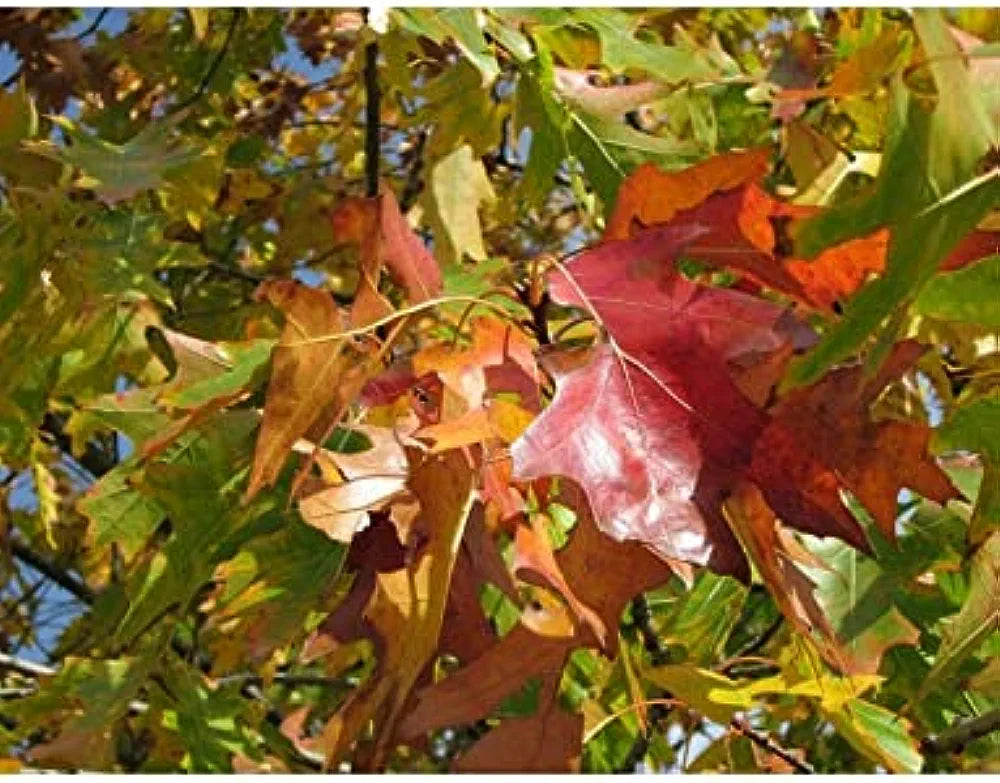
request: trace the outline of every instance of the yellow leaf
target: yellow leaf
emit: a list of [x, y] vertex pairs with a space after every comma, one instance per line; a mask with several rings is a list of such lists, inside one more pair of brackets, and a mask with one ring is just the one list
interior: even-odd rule
[[192, 25], [192, 29], [194, 37], [199, 42], [204, 39], [208, 29], [209, 19], [209, 9], [200, 9], [190, 8], [187, 9]]

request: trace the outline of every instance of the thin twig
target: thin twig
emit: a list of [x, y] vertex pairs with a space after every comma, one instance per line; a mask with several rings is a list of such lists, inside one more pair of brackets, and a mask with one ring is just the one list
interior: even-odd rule
[[52, 676], [58, 671], [55, 668], [0, 652], [0, 668], [18, 672], [20, 674], [31, 677]]
[[771, 624], [760, 634], [749, 641], [746, 645], [720, 664], [717, 669], [724, 673], [734, 666], [742, 662], [747, 658], [752, 656], [763, 648], [773, 637], [781, 627], [783, 623], [784, 616], [779, 614]]
[[958, 721], [952, 726], [939, 734], [926, 737], [921, 743], [921, 749], [925, 754], [938, 755], [960, 750], [975, 740], [1000, 730], [1000, 708], [978, 716]]
[[799, 774], [814, 774], [815, 770], [811, 765], [796, 756], [773, 740], [767, 735], [752, 728], [746, 719], [739, 717], [734, 717], [730, 723], [732, 728], [747, 738], [756, 745], [786, 762]]
[[223, 43], [193, 94], [171, 110], [170, 114], [176, 114], [193, 105], [205, 94], [229, 50], [237, 28], [244, 12], [243, 8], [234, 8], [232, 18]]
[[12, 554], [17, 558], [48, 578], [85, 603], [90, 604], [96, 599], [95, 593], [83, 581], [41, 554], [36, 552], [22, 542], [16, 539], [11, 539], [9, 544]]
[[104, 19], [109, 12], [111, 8], [102, 8], [95, 18], [91, 25], [82, 32], [75, 36], [74, 40], [79, 41], [85, 38], [96, 31], [104, 21]]

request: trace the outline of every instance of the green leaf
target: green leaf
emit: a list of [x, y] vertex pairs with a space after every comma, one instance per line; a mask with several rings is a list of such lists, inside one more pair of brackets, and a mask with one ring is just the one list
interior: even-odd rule
[[71, 768], [94, 766], [107, 769], [114, 763], [115, 751], [114, 735], [119, 721], [125, 716], [146, 679], [153, 659], [147, 656], [119, 657], [114, 660], [98, 660], [76, 657], [67, 658], [54, 676], [43, 682], [36, 693], [18, 702], [9, 713], [18, 723], [19, 730], [28, 732], [51, 726], [55, 720], [61, 721], [45, 743], [33, 745], [29, 756], [39, 765]]
[[77, 503], [77, 509], [89, 519], [91, 526], [92, 545], [99, 549], [114, 543], [121, 545], [123, 555], [128, 561], [135, 555], [165, 516], [165, 511], [155, 500], [139, 493], [131, 484], [130, 478], [139, 465], [138, 460], [127, 460], [103, 476]]
[[277, 648], [289, 643], [305, 632], [307, 618], [329, 602], [339, 582], [348, 549], [300, 520], [287, 520], [281, 529], [273, 533], [256, 537], [240, 550], [235, 558], [219, 566], [214, 579], [220, 583], [219, 594], [205, 610], [213, 613], [205, 632], [219, 625], [226, 627], [213, 647], [226, 650], [216, 658], [228, 668], [245, 660], [257, 664], [266, 661]]
[[553, 188], [555, 175], [568, 153], [564, 127], [563, 111], [552, 90], [543, 88], [542, 83], [553, 85], [551, 56], [543, 48], [536, 59], [528, 65], [518, 81], [513, 119], [514, 135], [519, 138], [525, 128], [530, 128], [532, 133], [530, 147], [523, 177], [518, 187], [521, 204], [533, 205], [542, 200]]
[[968, 595], [960, 611], [949, 622], [944, 632], [933, 666], [913, 700], [920, 701], [928, 694], [946, 686], [962, 662], [975, 653], [981, 643], [991, 634], [1000, 629], [1000, 533], [994, 533], [979, 549], [972, 561]]
[[256, 742], [246, 723], [247, 700], [240, 695], [238, 684], [212, 690], [191, 668], [176, 664], [171, 667], [167, 681], [177, 698], [177, 702], [168, 702], [163, 717], [164, 726], [177, 732], [186, 751], [180, 766], [187, 771], [199, 773], [232, 772], [231, 756], [235, 753], [251, 756], [256, 755]]
[[[667, 604], [672, 611], [662, 624], [661, 631], [666, 640], [684, 645], [691, 659], [703, 666], [708, 665], [721, 654], [731, 631], [738, 620], [747, 594], [746, 588], [734, 579], [703, 570], [699, 574], [691, 590], [676, 599], [676, 605]], [[659, 614], [658, 591], [650, 594], [649, 603], [654, 616]]]
[[431, 125], [434, 129], [424, 148], [425, 164], [429, 166], [438, 159], [451, 153], [464, 142], [470, 144], [474, 156], [481, 156], [494, 149], [501, 139], [502, 123], [506, 107], [493, 101], [489, 93], [480, 87], [477, 71], [466, 60], [461, 60], [427, 83], [419, 93], [426, 103], [417, 113], [413, 121]]
[[828, 715], [840, 734], [859, 752], [882, 763], [890, 771], [900, 773], [918, 773], [924, 762], [915, 741], [908, 730], [909, 722], [885, 708], [860, 699], [853, 699], [846, 704], [844, 709]]
[[474, 158], [470, 145], [463, 145], [435, 163], [431, 170], [429, 186], [424, 201], [435, 237], [434, 249], [436, 257], [442, 265], [461, 263], [466, 256], [475, 261], [483, 261], [487, 255], [483, 242], [479, 211], [481, 205], [492, 203], [497, 198], [480, 159]]
[[533, 133], [523, 188], [530, 197], [538, 198], [552, 190], [552, 180], [561, 162], [569, 155], [575, 156], [583, 166], [587, 180], [602, 201], [606, 214], [612, 209], [619, 187], [631, 169], [648, 160], [655, 160], [659, 165], [669, 168], [693, 162], [698, 157], [698, 147], [693, 141], [677, 141], [640, 132], [616, 119], [600, 116], [572, 107], [560, 97], [553, 74], [551, 56], [542, 48], [536, 62], [530, 64], [529, 74], [522, 75], [518, 90], [514, 129], [519, 132], [525, 127], [531, 127]]
[[676, 697], [697, 710], [711, 720], [723, 726], [727, 725], [737, 711], [740, 700], [733, 696], [742, 692], [745, 684], [700, 667], [689, 664], [676, 664], [650, 668], [645, 673], [648, 679], [656, 685], [669, 691]]
[[73, 437], [74, 451], [78, 453], [82, 450], [87, 439], [95, 432], [101, 429], [112, 429], [122, 433], [137, 445], [157, 435], [170, 425], [171, 418], [155, 404], [159, 392], [158, 388], [145, 388], [123, 393], [106, 394], [80, 405], [71, 417], [65, 431]]
[[393, 9], [392, 13], [403, 28], [419, 35], [423, 35], [440, 44], [449, 39], [453, 40], [463, 54], [481, 73], [483, 87], [492, 84], [500, 72], [495, 56], [488, 46], [484, 36], [481, 21], [485, 21], [481, 10], [470, 8], [447, 8], [441, 9], [419, 8]]
[[0, 149], [5, 153], [20, 142], [35, 135], [37, 128], [38, 118], [34, 103], [26, 88], [22, 80], [14, 92], [0, 91]]
[[906, 307], [935, 272], [940, 261], [1000, 199], [1000, 169], [977, 177], [977, 170], [991, 143], [991, 126], [985, 114], [967, 100], [972, 83], [956, 44], [936, 11], [921, 9], [914, 16], [937, 92], [935, 103], [904, 88], [900, 78], [893, 84], [889, 131], [879, 175], [869, 196], [852, 200], [802, 224], [794, 238], [797, 255], [810, 258], [829, 246], [870, 233], [887, 224], [892, 230], [885, 275], [866, 286], [850, 301], [842, 321], [828, 331], [819, 345], [792, 365], [785, 383], [797, 386], [815, 381], [833, 364], [852, 355], [892, 312]]
[[[816, 381], [830, 366], [854, 354], [875, 330], [894, 313], [904, 310], [919, 291], [933, 276], [940, 262], [955, 245], [974, 228], [979, 221], [1000, 199], [1000, 170], [969, 181], [928, 207], [911, 213], [892, 230], [885, 275], [867, 285], [849, 301], [843, 319], [827, 331], [820, 343], [805, 356], [792, 362], [785, 383], [790, 386], [807, 384]], [[910, 183], [900, 182], [897, 186], [905, 193]]]
[[969, 401], [957, 408], [935, 433], [933, 447], [936, 452], [964, 450], [979, 453], [983, 463], [983, 475], [969, 532], [969, 538], [974, 543], [982, 542], [1000, 529], [1000, 392]]
[[[583, 8], [573, 10], [569, 16], [557, 17], [561, 22], [592, 29], [600, 41], [602, 63], [615, 72], [643, 71], [670, 83], [708, 80], [719, 76], [719, 58], [706, 49], [699, 49], [687, 42], [681, 46], [666, 45], [661, 41], [640, 37], [638, 33], [643, 20], [641, 15], [608, 8]], [[728, 60], [729, 70], [735, 70], [735, 62]]]
[[991, 327], [1000, 327], [1000, 298], [997, 294], [1000, 289], [1000, 255], [994, 255], [983, 259], [967, 268], [936, 276], [923, 288], [915, 302], [915, 309], [919, 314], [937, 319], [980, 324]]
[[172, 526], [170, 538], [148, 563], [142, 565], [129, 583], [130, 607], [116, 634], [118, 639], [128, 643], [173, 607], [184, 608], [210, 578], [216, 565], [226, 554], [227, 540], [261, 513], [260, 505], [241, 508], [237, 501], [243, 482], [249, 465], [253, 435], [260, 420], [253, 411], [240, 410], [221, 414], [210, 419], [201, 430], [175, 443], [162, 459], [148, 466], [138, 484], [139, 490], [159, 503], [165, 510]]
[[263, 371], [268, 365], [276, 341], [272, 339], [258, 339], [239, 343], [224, 342], [212, 344], [219, 362], [213, 373], [188, 384], [171, 384], [159, 398], [160, 402], [176, 408], [187, 409], [198, 408], [216, 399], [229, 396], [250, 388], [263, 381]]
[[73, 144], [69, 147], [55, 147], [47, 143], [33, 144], [32, 149], [37, 153], [80, 168], [85, 176], [80, 184], [93, 190], [101, 200], [111, 204], [127, 199], [143, 191], [160, 187], [166, 175], [196, 160], [201, 152], [171, 142], [171, 131], [178, 121], [177, 117], [160, 120], [149, 124], [127, 142], [121, 145], [110, 143], [82, 130], [76, 123], [64, 117], [56, 117], [52, 120], [61, 127]]

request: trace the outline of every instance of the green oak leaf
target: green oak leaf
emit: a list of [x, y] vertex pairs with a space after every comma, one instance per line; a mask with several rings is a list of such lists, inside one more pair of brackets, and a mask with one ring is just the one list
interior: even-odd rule
[[53, 117], [54, 121], [72, 142], [70, 147], [57, 147], [48, 142], [34, 144], [30, 147], [37, 153], [79, 168], [83, 175], [79, 185], [93, 190], [102, 201], [112, 204], [125, 200], [146, 190], [159, 188], [164, 184], [166, 175], [198, 159], [200, 151], [174, 142], [169, 135], [177, 122], [177, 117], [163, 119], [149, 124], [128, 141], [120, 145], [105, 141], [85, 131], [70, 119], [63, 117]]

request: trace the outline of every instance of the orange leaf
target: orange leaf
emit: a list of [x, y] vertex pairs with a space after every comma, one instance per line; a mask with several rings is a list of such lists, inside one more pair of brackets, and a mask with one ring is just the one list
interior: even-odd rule
[[606, 228], [604, 239], [625, 239], [631, 235], [634, 221], [645, 227], [670, 222], [679, 211], [689, 209], [701, 203], [713, 193], [732, 189], [740, 185], [757, 180], [769, 170], [770, 151], [763, 147], [746, 152], [733, 152], [714, 156], [702, 162], [676, 172], [664, 172], [651, 163], [642, 164], [625, 181], [619, 190], [614, 209]]

